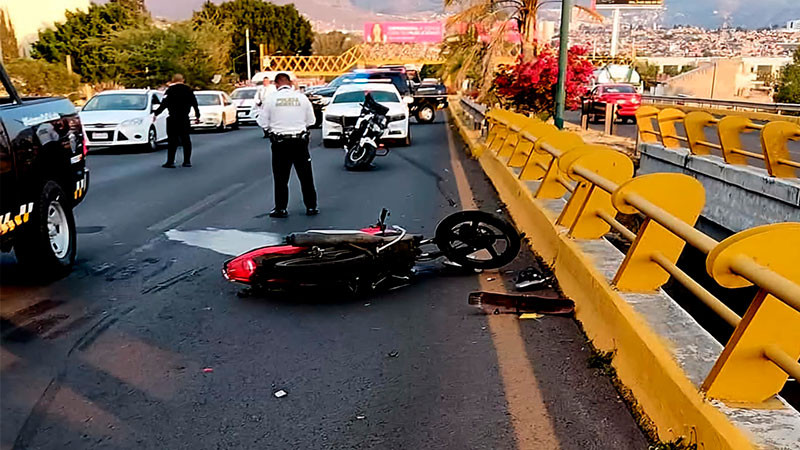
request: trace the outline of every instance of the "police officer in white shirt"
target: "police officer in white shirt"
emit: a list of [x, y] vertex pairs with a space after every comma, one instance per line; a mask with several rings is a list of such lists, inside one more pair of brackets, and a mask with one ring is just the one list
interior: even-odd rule
[[309, 133], [306, 129], [315, 123], [315, 115], [311, 104], [305, 95], [293, 89], [290, 77], [285, 73], [278, 73], [275, 78], [276, 91], [266, 97], [261, 111], [263, 127], [269, 132], [271, 143], [274, 186], [274, 209], [268, 214], [272, 217], [283, 218], [289, 216], [287, 211], [289, 192], [288, 184], [293, 165], [300, 182], [307, 215], [315, 215], [319, 213], [317, 206], [317, 196], [314, 185], [309, 147]]

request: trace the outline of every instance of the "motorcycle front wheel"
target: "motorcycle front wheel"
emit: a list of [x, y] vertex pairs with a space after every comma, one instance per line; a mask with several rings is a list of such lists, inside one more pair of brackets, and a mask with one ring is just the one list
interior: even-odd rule
[[449, 260], [465, 267], [479, 269], [493, 269], [501, 267], [513, 261], [519, 252], [521, 239], [515, 228], [505, 220], [493, 214], [481, 211], [461, 211], [448, 216], [439, 223], [436, 230], [434, 241], [441, 251]]
[[347, 170], [362, 170], [369, 167], [376, 155], [376, 149], [369, 145], [355, 145], [347, 150], [345, 157], [344, 165]]

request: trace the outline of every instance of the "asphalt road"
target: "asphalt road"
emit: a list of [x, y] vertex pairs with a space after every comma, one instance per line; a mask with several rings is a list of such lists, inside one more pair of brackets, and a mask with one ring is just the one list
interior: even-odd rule
[[[759, 132], [746, 133], [741, 135], [741, 141], [743, 149], [755, 153], [762, 154], [762, 149]], [[617, 136], [635, 139], [638, 131], [636, 125], [631, 123], [622, 123], [616, 122], [613, 127], [612, 133]], [[800, 161], [800, 141], [789, 141], [787, 146], [790, 156], [793, 161]], [[581, 125], [581, 115], [580, 111], [569, 111], [565, 112], [565, 121], [578, 125]], [[712, 143], [719, 144], [719, 137], [715, 128], [710, 127], [706, 129], [706, 140]], [[747, 164], [756, 167], [765, 168], [763, 160], [752, 158], [747, 158]], [[603, 132], [606, 124], [602, 123], [589, 124], [590, 129]], [[677, 123], [676, 127], [677, 135], [686, 137], [685, 132], [681, 123]], [[722, 152], [715, 149], [711, 149], [711, 153], [722, 158]]]
[[[288, 219], [271, 219], [266, 214], [273, 205], [268, 150], [259, 130], [195, 134], [194, 167], [169, 170], [160, 168], [165, 153], [120, 153], [113, 150], [89, 154], [92, 181], [86, 201], [77, 210], [79, 261], [72, 275], [43, 286], [18, 270], [12, 254], [0, 257], [2, 342], [0, 343], [0, 449], [500, 448], [647, 449], [647, 442], [609, 380], [587, 364], [590, 352], [577, 323], [559, 316], [519, 322], [519, 330], [498, 340], [497, 323], [516, 331], [517, 320], [509, 316], [491, 319], [467, 306], [467, 293], [479, 288], [482, 275], [449, 274], [438, 263], [422, 267], [419, 278], [410, 286], [355, 301], [331, 291], [306, 291], [267, 298], [237, 298], [238, 287], [225, 281], [219, 271], [228, 253], [269, 242], [274, 236], [309, 228], [360, 227], [374, 222], [382, 206], [391, 209], [391, 222], [431, 235], [439, 219], [462, 208], [455, 172], [462, 167], [476, 198], [473, 201], [489, 212], [501, 207], [476, 164], [459, 156], [454, 163], [450, 143], [459, 151], [464, 145], [450, 137], [447, 124], [413, 125], [414, 144], [377, 160], [375, 171], [349, 174], [342, 167], [342, 151], [322, 148], [315, 132], [313, 160], [322, 213], [316, 217], [305, 217], [298, 185], [293, 178]], [[523, 254], [511, 267], [514, 270], [534, 263], [530, 254]], [[515, 373], [533, 373], [535, 381], [522, 385]], [[279, 399], [273, 393], [283, 389], [288, 395]]]

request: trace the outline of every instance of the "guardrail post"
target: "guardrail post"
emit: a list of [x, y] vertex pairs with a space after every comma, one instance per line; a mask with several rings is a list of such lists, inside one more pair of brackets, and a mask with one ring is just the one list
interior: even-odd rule
[[685, 115], [684, 122], [684, 126], [686, 133], [689, 148], [694, 155], [706, 155], [711, 154], [710, 147], [703, 144], [707, 142], [705, 131], [706, 128], [718, 122], [711, 114], [703, 111], [693, 111]]
[[[541, 131], [537, 130], [537, 139], [531, 151], [519, 176], [520, 180], [538, 180], [543, 177], [553, 156], [541, 149], [541, 145], [548, 141], [548, 136], [564, 133], [552, 124], [542, 123]], [[579, 137], [580, 141], [579, 145], [584, 142]]]
[[580, 239], [596, 239], [601, 237], [609, 231], [610, 225], [601, 218], [600, 214], [604, 213], [611, 217], [616, 216], [616, 210], [611, 200], [611, 193], [575, 172], [579, 169], [588, 171], [598, 175], [611, 186], [615, 187], [633, 178], [634, 168], [632, 161], [624, 154], [602, 145], [587, 145], [573, 149], [561, 156], [558, 162], [560, 171], [566, 174], [569, 178], [578, 182], [577, 187], [570, 197], [556, 223], [569, 228], [570, 236]]
[[550, 134], [542, 138], [538, 141], [534, 151], [546, 152], [541, 146], [548, 145], [561, 151], [560, 155], [553, 155], [547, 152], [550, 157], [549, 163], [536, 192], [533, 198], [560, 198], [567, 192], [567, 188], [563, 185], [568, 181], [558, 168], [558, 158], [566, 152], [584, 144], [583, 140], [577, 134], [562, 130], [557, 133]]
[[508, 166], [513, 167], [524, 167], [530, 159], [535, 145], [533, 141], [525, 137], [526, 134], [532, 137], [538, 137], [549, 132], [551, 129], [558, 130], [555, 126], [543, 122], [534, 118], [529, 118], [528, 122], [520, 133], [520, 141], [508, 162]]
[[727, 116], [719, 120], [718, 127], [719, 138], [722, 149], [724, 159], [726, 163], [736, 165], [747, 165], [747, 157], [736, 152], [742, 149], [741, 134], [750, 132], [756, 129], [749, 118], [741, 116]]
[[636, 116], [637, 126], [639, 133], [639, 138], [642, 143], [655, 143], [659, 142], [660, 133], [655, 130], [652, 119], [657, 117], [660, 110], [654, 106], [642, 105], [637, 109]]
[[762, 130], [761, 135], [761, 140], [765, 158], [765, 163], [767, 170], [771, 176], [782, 178], [792, 178], [797, 176], [797, 168], [800, 168], [800, 163], [791, 160], [787, 145], [788, 140], [796, 141], [800, 140], [800, 124], [781, 121], [767, 123]]
[[[783, 353], [795, 362], [800, 358], [800, 312], [781, 300], [771, 295], [762, 287], [743, 317], [703, 384], [701, 388], [711, 398], [740, 402], [762, 402], [774, 396], [782, 389], [789, 375], [771, 359], [765, 350], [768, 346], [775, 351]], [[800, 285], [800, 264], [796, 263], [797, 254], [785, 249], [800, 249], [800, 223], [780, 223], [757, 227], [736, 234], [724, 240], [710, 252], [707, 261], [707, 271], [721, 287], [736, 288], [752, 285], [750, 281], [735, 272], [736, 258], [750, 258], [780, 276]]]
[[683, 111], [673, 108], [665, 108], [658, 113], [657, 118], [661, 135], [662, 144], [667, 148], [680, 148], [680, 140], [676, 138], [678, 136], [676, 131], [675, 122], [682, 120], [686, 116]]
[[[621, 185], [612, 196], [612, 201], [617, 210], [625, 214], [633, 214], [639, 212], [631, 203], [633, 197], [639, 197], [653, 204], [663, 212], [662, 220], [668, 220], [668, 216], [672, 216], [671, 220], [679, 220], [691, 225], [695, 224], [703, 208], [705, 201], [705, 191], [701, 183], [688, 175], [673, 173], [655, 173], [636, 177]], [[647, 217], [637, 235], [615, 276], [613, 282], [619, 290], [643, 292], [654, 291], [668, 281], [671, 275], [652, 259], [652, 255], [659, 253], [670, 262], [675, 263], [683, 250], [685, 242], [651, 217]]]

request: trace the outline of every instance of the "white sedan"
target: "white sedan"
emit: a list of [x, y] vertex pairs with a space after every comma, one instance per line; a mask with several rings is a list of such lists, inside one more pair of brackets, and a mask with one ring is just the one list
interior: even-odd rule
[[408, 106], [392, 83], [351, 83], [343, 85], [337, 89], [330, 103], [323, 111], [322, 133], [323, 143], [326, 147], [338, 146], [343, 136], [343, 125], [349, 127], [354, 125], [360, 115], [366, 92], [370, 92], [373, 98], [379, 103], [390, 109], [387, 114], [388, 126], [382, 137], [383, 140], [398, 140], [404, 145], [411, 145], [411, 136], [409, 126], [409, 111]]
[[256, 111], [255, 98], [258, 88], [256, 87], [244, 87], [235, 89], [231, 94], [231, 97], [236, 107], [239, 124], [250, 123], [256, 124]]
[[154, 151], [157, 147], [158, 143], [167, 139], [167, 132], [166, 121], [168, 115], [166, 111], [156, 118], [152, 113], [161, 103], [163, 96], [161, 92], [144, 89], [125, 89], [100, 92], [91, 98], [83, 107], [79, 113], [87, 141], [87, 147], [124, 146], [142, 146]]
[[234, 128], [238, 128], [238, 120], [236, 107], [228, 94], [222, 91], [210, 91], [196, 91], [195, 95], [197, 99], [200, 112], [200, 116], [199, 121], [195, 121], [196, 118], [192, 109], [190, 113], [193, 128], [214, 128], [221, 131], [229, 127]]

